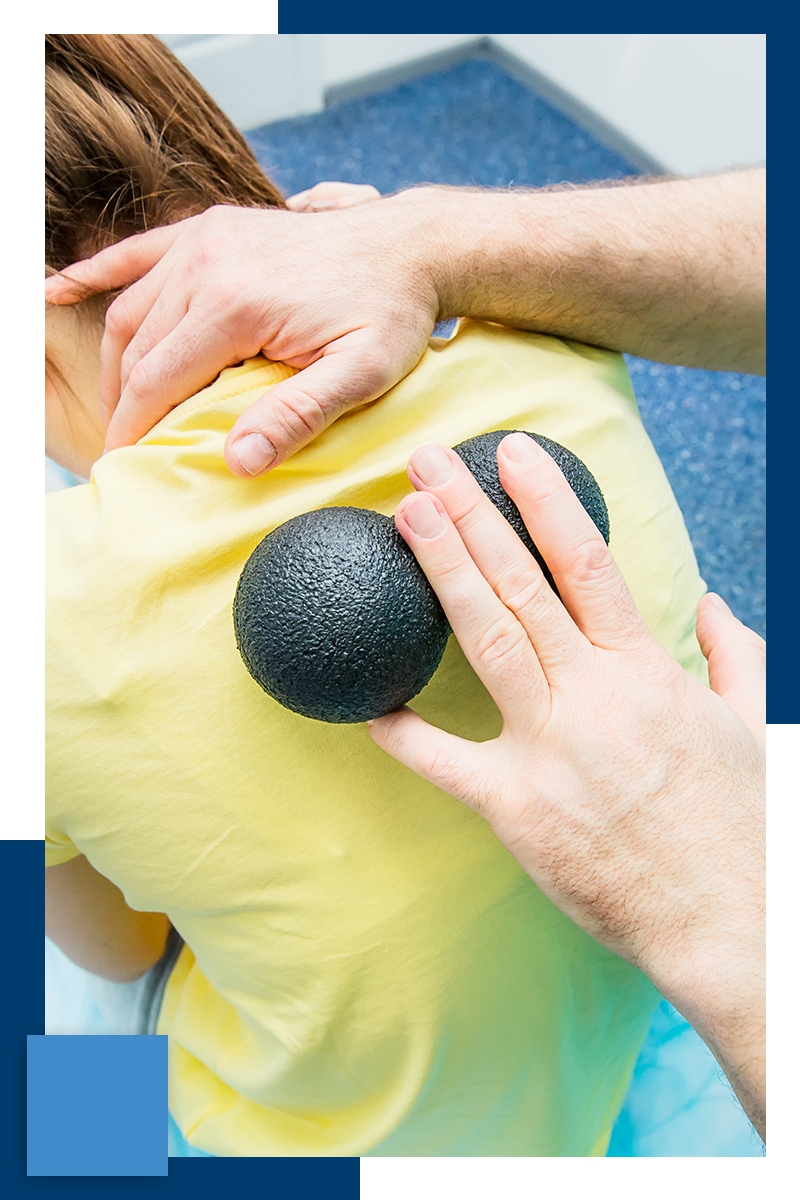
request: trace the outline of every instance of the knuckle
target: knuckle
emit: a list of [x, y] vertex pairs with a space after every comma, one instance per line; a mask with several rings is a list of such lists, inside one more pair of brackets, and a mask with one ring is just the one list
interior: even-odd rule
[[155, 390], [155, 381], [150, 370], [146, 359], [140, 359], [134, 363], [127, 380], [126, 391], [133, 403], [144, 405], [149, 401]]
[[281, 406], [275, 409], [273, 416], [280, 428], [293, 441], [302, 441], [313, 439], [326, 427], [331, 415], [328, 407], [304, 391], [298, 389], [284, 394], [281, 398]]
[[492, 505], [486, 496], [478, 487], [472, 488], [469, 480], [464, 478], [459, 471], [457, 478], [458, 492], [455, 498], [458, 507], [454, 518], [454, 522], [461, 533], [470, 533], [487, 518], [487, 505]]
[[124, 293], [114, 300], [107, 310], [105, 316], [105, 328], [108, 334], [115, 340], [126, 337], [133, 330], [134, 322], [130, 309]]
[[634, 603], [627, 585], [608, 547], [600, 537], [589, 536], [567, 552], [567, 575], [574, 587], [591, 598], [597, 617], [601, 614], [619, 630], [625, 629], [625, 640], [633, 646], [648, 640], [644, 623]]
[[[639, 691], [639, 709], [642, 719], [659, 726], [674, 719], [671, 714], [683, 710], [689, 702], [689, 694], [693, 685], [680, 665], [658, 645], [654, 643], [646, 654], [637, 653], [637, 673], [644, 686]], [[628, 702], [628, 697], [620, 691], [617, 698], [617, 707], [623, 714]]]
[[463, 764], [453, 757], [445, 745], [437, 745], [432, 751], [425, 766], [429, 778], [443, 791], [457, 799], [466, 803], [482, 816], [486, 817], [491, 808], [492, 797], [489, 789], [480, 785], [469, 772], [465, 772]]
[[224, 240], [216, 230], [208, 229], [198, 241], [188, 265], [190, 271], [195, 277], [206, 273], [217, 265], [224, 256], [225, 247]]
[[[359, 395], [376, 396], [384, 392], [392, 377], [392, 368], [391, 359], [386, 347], [377, 339], [363, 343], [359, 350], [358, 360], [351, 363], [352, 369], [348, 377], [350, 387], [357, 386]], [[345, 395], [341, 400], [341, 408], [350, 407]]]
[[228, 229], [231, 223], [232, 211], [232, 206], [221, 204], [213, 204], [192, 219], [196, 222], [196, 231], [204, 239], [219, 235], [221, 231]]
[[541, 505], [546, 506], [563, 499], [564, 495], [571, 496], [572, 491], [552, 458], [548, 455], [540, 467], [536, 478], [530, 480], [528, 484], [530, 502], [537, 506]]
[[550, 589], [544, 576], [540, 570], [533, 570], [527, 567], [514, 567], [498, 580], [496, 590], [503, 604], [515, 615], [533, 610], [547, 600], [547, 595]]
[[480, 662], [495, 672], [513, 669], [521, 663], [529, 643], [527, 634], [511, 612], [496, 618], [480, 637], [477, 644], [476, 651]]
[[231, 278], [217, 278], [207, 286], [204, 298], [206, 307], [216, 314], [224, 314], [226, 324], [232, 324], [249, 314], [250, 306], [248, 297], [244, 295], [241, 288]]
[[446, 753], [443, 746], [439, 745], [434, 748], [430, 754], [429, 760], [425, 766], [427, 774], [437, 781], [437, 785], [448, 791], [448, 784], [453, 782], [455, 772], [452, 760]]
[[138, 359], [138, 355], [132, 343], [130, 343], [123, 353], [120, 360], [120, 366], [123, 377], [129, 377]]
[[464, 577], [464, 559], [458, 553], [451, 550], [449, 554], [445, 551], [440, 551], [436, 564], [436, 573], [437, 587], [447, 590], [450, 605], [454, 613], [467, 617], [471, 610], [472, 598]]
[[617, 577], [616, 565], [608, 547], [602, 539], [592, 536], [578, 543], [571, 552], [572, 574], [576, 582], [594, 586], [610, 582]]
[[221, 345], [227, 347], [227, 352], [235, 361], [257, 353], [260, 347], [257, 336], [243, 337], [242, 330], [251, 330], [253, 323], [247, 308], [242, 302], [241, 296], [236, 296], [229, 289], [214, 290], [213, 301], [209, 304], [207, 295], [197, 320], [206, 337], [215, 334]]

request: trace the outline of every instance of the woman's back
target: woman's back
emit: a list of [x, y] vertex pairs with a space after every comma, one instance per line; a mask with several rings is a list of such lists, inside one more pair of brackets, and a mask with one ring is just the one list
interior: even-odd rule
[[[694, 613], [703, 589], [679, 512], [637, 414], [622, 360], [612, 354], [491, 326], [466, 325], [447, 346], [429, 349], [419, 367], [380, 401], [342, 418], [319, 439], [261, 481], [236, 481], [221, 460], [225, 435], [254, 392], [284, 376], [289, 369], [252, 359], [176, 410], [137, 445], [99, 461], [90, 485], [51, 497], [48, 861], [59, 863], [79, 851], [122, 889], [131, 907], [166, 912], [187, 943], [167, 988], [158, 1031], [170, 1034], [170, 1108], [191, 1143], [218, 1155], [602, 1155], [657, 996], [642, 975], [591, 941], [540, 894], [478, 816], [381, 754], [362, 725], [329, 727], [277, 706], [250, 678], [236, 650], [230, 610], [238, 576], [251, 550], [270, 529], [302, 511], [339, 503], [391, 513], [409, 488], [404, 467], [422, 442], [454, 443], [493, 428], [527, 428], [561, 441], [586, 461], [604, 491], [611, 519], [611, 546], [650, 629], [686, 667], [702, 679], [705, 666], [694, 638]], [[429, 720], [477, 741], [499, 732], [498, 712], [451, 638], [441, 668], [412, 705]]]

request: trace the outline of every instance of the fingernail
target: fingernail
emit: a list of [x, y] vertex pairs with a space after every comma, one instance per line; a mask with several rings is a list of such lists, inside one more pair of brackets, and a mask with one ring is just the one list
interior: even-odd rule
[[542, 457], [546, 453], [534, 439], [525, 433], [517, 432], [506, 437], [501, 443], [504, 454], [513, 461], [531, 463]]
[[710, 592], [706, 594], [708, 603], [710, 603], [722, 611], [732, 615], [732, 611], [727, 604], [718, 594]]
[[446, 482], [452, 474], [453, 468], [452, 462], [443, 449], [435, 446], [427, 446], [415, 452], [411, 459], [413, 469], [423, 483], [427, 486], [433, 487], [438, 486]]
[[243, 436], [234, 443], [233, 452], [241, 467], [249, 474], [255, 476], [263, 472], [277, 456], [277, 451], [270, 441], [262, 434], [256, 433]]
[[431, 498], [423, 493], [419, 493], [408, 502], [403, 511], [406, 520], [413, 532], [426, 539], [433, 539], [443, 532], [445, 526], [443, 520]]

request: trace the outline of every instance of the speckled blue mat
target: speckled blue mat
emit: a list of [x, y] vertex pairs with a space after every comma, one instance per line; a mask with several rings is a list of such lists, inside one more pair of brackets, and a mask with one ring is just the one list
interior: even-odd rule
[[[247, 135], [263, 167], [288, 196], [327, 178], [374, 185], [384, 194], [420, 182], [491, 186], [532, 186], [623, 177], [637, 173], [629, 163], [492, 63], [472, 60], [366, 97], [337, 105], [321, 113], [267, 125]], [[628, 357], [628, 363], [644, 422], [664, 465], [689, 529], [702, 575], [711, 589], [720, 593], [744, 622], [765, 636], [765, 381], [757, 377], [666, 366]]]
[[[490, 186], [532, 186], [625, 177], [637, 173], [628, 162], [492, 63], [472, 60], [310, 116], [273, 123], [247, 135], [262, 165], [287, 196], [327, 179], [373, 184], [384, 194], [421, 182]], [[701, 571], [710, 589], [719, 592], [743, 621], [765, 636], [765, 381], [757, 377], [680, 368], [627, 357], [643, 420], [660, 456], [687, 523]], [[666, 1001], [658, 1009], [635, 1070], [633, 1082], [612, 1137], [608, 1156], [761, 1156], [763, 1149], [704, 1044]]]

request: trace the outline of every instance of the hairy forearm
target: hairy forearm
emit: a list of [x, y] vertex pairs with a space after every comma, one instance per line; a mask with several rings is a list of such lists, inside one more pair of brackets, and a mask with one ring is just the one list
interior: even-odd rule
[[661, 990], [689, 1022], [714, 1055], [749, 1118], [762, 1140], [766, 1141], [766, 1054], [765, 987], [763, 969], [756, 968], [752, 975], [736, 980], [727, 980], [725, 992], [713, 998], [704, 997], [701, 989], [690, 994], [681, 989], [669, 995], [669, 987]]
[[727, 895], [718, 889], [683, 920], [665, 922], [661, 931], [653, 934], [639, 964], [660, 991], [690, 1023], [714, 1055], [759, 1135], [766, 1140], [766, 993], [764, 849], [759, 844], [750, 867], [738, 860]]
[[440, 316], [464, 315], [557, 335], [661, 361], [694, 367], [764, 373], [765, 365], [765, 170], [756, 169], [697, 179], [656, 181], [636, 186], [606, 186], [534, 192], [485, 191], [428, 187], [402, 193], [393, 199], [417, 225], [419, 253], [426, 256], [440, 298]]
[[766, 1031], [763, 1023], [756, 1023], [748, 1030], [744, 1030], [733, 1038], [718, 1039], [711, 1030], [704, 1039], [720, 1065], [746, 1113], [762, 1140], [766, 1143]]

